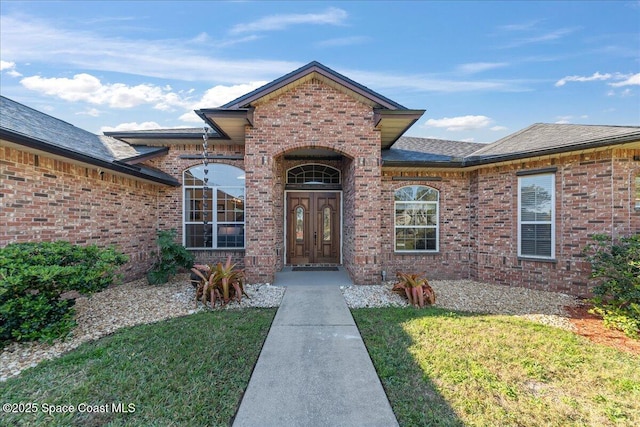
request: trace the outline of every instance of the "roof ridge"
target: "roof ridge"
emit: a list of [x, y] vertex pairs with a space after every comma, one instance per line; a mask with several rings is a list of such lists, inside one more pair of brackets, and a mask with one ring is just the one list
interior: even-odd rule
[[314, 60], [270, 82], [217, 108], [227, 109], [234, 107], [239, 108], [244, 101], [252, 99], [256, 95], [280, 84], [299, 74], [304, 74], [308, 70], [310, 71], [314, 68], [318, 68], [329, 75], [345, 82], [362, 91], [391, 105], [400, 110], [407, 110], [408, 108], [361, 84], [338, 72]]

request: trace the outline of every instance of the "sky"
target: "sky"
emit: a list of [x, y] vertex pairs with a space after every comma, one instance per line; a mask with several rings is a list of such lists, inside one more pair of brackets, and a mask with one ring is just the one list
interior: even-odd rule
[[474, 142], [492, 142], [537, 122], [640, 126], [640, 1], [440, 1], [254, 1], [69, 1], [65, 2], [0, 0], [0, 91], [2, 95], [92, 132], [204, 126], [192, 110], [217, 107], [314, 60], [411, 109], [426, 109], [425, 115], [404, 135]]

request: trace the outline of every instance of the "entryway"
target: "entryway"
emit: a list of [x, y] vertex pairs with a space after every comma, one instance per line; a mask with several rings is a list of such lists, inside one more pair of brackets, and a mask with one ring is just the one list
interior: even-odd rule
[[287, 216], [286, 239], [287, 244], [286, 263], [290, 265], [315, 264], [339, 264], [341, 242], [340, 221], [340, 192], [334, 191], [288, 191], [286, 195]]

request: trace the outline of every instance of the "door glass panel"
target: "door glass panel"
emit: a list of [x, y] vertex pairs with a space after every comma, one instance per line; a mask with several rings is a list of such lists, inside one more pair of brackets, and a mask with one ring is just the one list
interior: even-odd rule
[[330, 241], [331, 239], [331, 211], [329, 207], [325, 207], [323, 211], [323, 241]]
[[296, 218], [295, 229], [296, 241], [300, 241], [304, 240], [304, 211], [303, 207], [300, 207], [300, 206], [296, 208]]

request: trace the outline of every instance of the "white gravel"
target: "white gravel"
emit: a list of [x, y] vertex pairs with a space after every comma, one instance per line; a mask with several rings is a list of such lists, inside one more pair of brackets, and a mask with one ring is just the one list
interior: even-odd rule
[[[14, 343], [4, 348], [0, 356], [0, 382], [17, 375], [23, 370], [35, 366], [43, 360], [54, 358], [77, 347], [81, 344], [112, 333], [119, 328], [160, 321], [170, 318], [188, 315], [206, 309], [200, 304], [196, 307], [194, 290], [188, 280], [187, 274], [177, 276], [167, 284], [159, 286], [149, 286], [144, 279], [109, 288], [90, 297], [81, 297], [76, 300], [76, 320], [78, 325], [68, 339], [51, 344], [39, 343]], [[578, 304], [575, 298], [562, 294], [487, 284], [466, 280], [456, 281], [430, 281], [437, 295], [436, 306], [453, 310], [523, 316], [535, 321], [571, 330], [572, 326], [563, 307]], [[340, 287], [349, 308], [394, 306], [401, 307], [409, 305], [403, 297], [391, 292], [392, 282], [377, 286], [358, 286]], [[233, 302], [222, 308], [219, 304], [216, 309], [235, 309], [247, 307], [278, 307], [286, 288], [264, 284], [244, 286], [249, 298], [243, 298], [241, 304]]]

